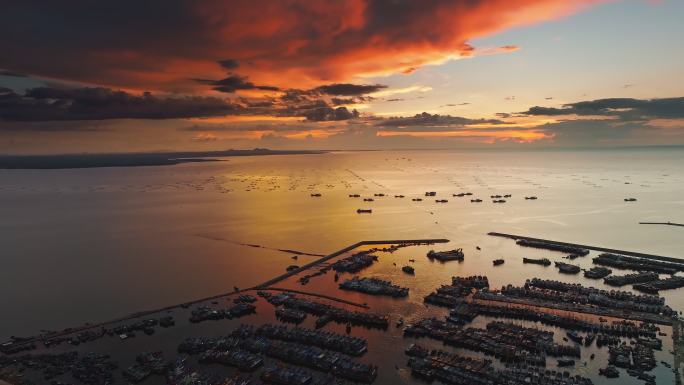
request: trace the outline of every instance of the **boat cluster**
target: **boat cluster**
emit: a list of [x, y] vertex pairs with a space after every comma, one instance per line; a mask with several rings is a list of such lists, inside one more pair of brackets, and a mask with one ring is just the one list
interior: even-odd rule
[[427, 256], [430, 260], [435, 259], [441, 262], [451, 261], [455, 260], [460, 261], [464, 261], [464, 255], [463, 250], [460, 248], [456, 249], [447, 251], [442, 251], [436, 252], [438, 251], [430, 250], [427, 254]]
[[349, 257], [344, 258], [337, 261], [331, 265], [331, 268], [337, 272], [346, 272], [355, 273], [360, 271], [367, 267], [371, 266], [374, 262], [378, 260], [377, 256], [364, 252], [360, 252], [362, 253], [357, 253]]
[[198, 323], [203, 321], [212, 320], [230, 319], [239, 318], [256, 312], [256, 306], [250, 303], [240, 302], [226, 309], [219, 309], [208, 306], [201, 306], [191, 311], [190, 323]]
[[338, 288], [345, 290], [355, 291], [367, 294], [376, 295], [381, 295], [395, 297], [404, 297], [408, 296], [409, 290], [408, 288], [399, 286], [394, 284], [390, 281], [383, 280], [376, 278], [370, 278], [366, 277], [360, 278], [358, 276], [347, 280], [340, 284]]
[[194, 338], [188, 339], [179, 345], [178, 352], [190, 354], [200, 354], [200, 358], [205, 357], [212, 361], [216, 357], [223, 357], [227, 351], [229, 365], [235, 364], [248, 367], [257, 366], [264, 360], [260, 356], [266, 356], [287, 363], [306, 367], [320, 372], [332, 374], [340, 378], [365, 383], [372, 383], [377, 375], [377, 366], [358, 362], [345, 353], [363, 354], [365, 350], [365, 340], [313, 330], [296, 328], [290, 329], [272, 325], [264, 325], [258, 328], [251, 325], [242, 325], [227, 336], [216, 338]]
[[467, 277], [452, 277], [452, 281], [451, 285], [443, 285], [428, 295], [424, 299], [425, 303], [439, 306], [450, 307], [454, 306], [460, 298], [470, 295], [475, 290], [481, 290], [489, 287], [489, 282], [487, 276], [471, 276]]
[[437, 350], [429, 350], [413, 343], [405, 352], [410, 357], [408, 365], [411, 370], [412, 375], [429, 381], [437, 380], [443, 383], [451, 385], [498, 385], [532, 383], [542, 385], [592, 385], [592, 380], [579, 376], [570, 376], [569, 372], [560, 372], [542, 369], [538, 367], [523, 364], [515, 365], [511, 364], [501, 369], [497, 369], [490, 360], [470, 357], [464, 355]]
[[359, 325], [374, 328], [386, 329], [389, 324], [388, 316], [375, 314], [367, 312], [356, 312], [298, 297], [293, 294], [281, 294], [268, 296], [267, 301], [275, 306], [282, 306], [289, 309], [299, 310], [317, 317], [316, 326], [321, 327], [332, 321], [338, 323], [349, 325]]
[[670, 262], [663, 261], [608, 253], [603, 253], [592, 259], [594, 264], [624, 269], [639, 271], [649, 271], [664, 274], [674, 274], [679, 271], [684, 271], [684, 263]]

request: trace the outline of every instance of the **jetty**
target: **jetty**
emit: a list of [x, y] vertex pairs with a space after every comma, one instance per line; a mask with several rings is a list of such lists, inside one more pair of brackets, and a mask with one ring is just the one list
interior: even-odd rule
[[639, 222], [639, 224], [654, 225], [662, 225], [677, 226], [684, 227], [684, 224], [671, 222], [667, 221], [669, 222]]
[[589, 245], [579, 244], [543, 239], [524, 236], [497, 232], [489, 232], [488, 235], [502, 237], [512, 239], [517, 241], [519, 240], [523, 240], [535, 242], [540, 242], [548, 244], [555, 244], [561, 246], [586, 249], [596, 251], [609, 253], [626, 255], [646, 259], [678, 263], [683, 263], [684, 258], [680, 258], [650, 254], [645, 253], [621, 250]]

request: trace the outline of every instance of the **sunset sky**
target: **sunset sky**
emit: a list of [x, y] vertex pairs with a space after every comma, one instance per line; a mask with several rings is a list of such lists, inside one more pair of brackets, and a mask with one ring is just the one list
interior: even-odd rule
[[4, 3], [0, 20], [0, 153], [59, 153], [196, 150], [263, 147], [281, 149], [530, 148], [684, 145], [684, 0], [573, 1], [569, 0], [464, 0], [250, 1], [130, 0], [112, 2], [25, 0]]

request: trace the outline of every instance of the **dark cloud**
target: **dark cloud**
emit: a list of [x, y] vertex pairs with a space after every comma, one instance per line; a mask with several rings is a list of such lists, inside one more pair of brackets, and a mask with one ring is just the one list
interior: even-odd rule
[[217, 61], [222, 68], [229, 70], [233, 70], [239, 67], [239, 63], [237, 60], [233, 59], [227, 59], [223, 60]]
[[422, 65], [474, 54], [467, 41], [507, 29], [564, 16], [580, 8], [577, 2], [562, 0], [476, 0], [464, 1], [442, 0], [420, 1], [389, 0], [329, 1], [294, 0], [283, 2], [261, 0], [203, 1], [181, 0], [56, 1], [23, 0], [3, 2], [0, 20], [0, 53], [0, 66], [5, 69], [37, 76], [124, 88], [177, 90], [182, 86], [193, 87], [187, 79], [200, 76], [212, 78], [220, 75], [216, 63], [251, 63], [244, 73], [257, 83], [274, 84], [280, 87], [295, 87], [305, 79], [310, 87], [323, 81], [342, 81], [364, 73], [410, 72]]
[[320, 107], [318, 108], [311, 109], [305, 113], [306, 119], [312, 121], [336, 121], [347, 120], [355, 118], [359, 116], [358, 112], [356, 110], [350, 111], [345, 107], [332, 108], [330, 107]]
[[473, 124], [503, 124], [503, 121], [496, 119], [474, 119], [456, 116], [447, 115], [431, 114], [424, 112], [410, 117], [393, 117], [377, 122], [376, 125], [386, 127], [419, 126], [459, 126]]
[[0, 91], [0, 119], [12, 121], [57, 121], [123, 119], [166, 119], [220, 116], [239, 113], [241, 108], [220, 98], [208, 97], [160, 97], [147, 93], [135, 95], [122, 91], [117, 91], [106, 88], [84, 88], [64, 89], [42, 87], [27, 90], [23, 96], [6, 89]]
[[379, 84], [367, 85], [363, 85], [344, 83], [337, 83], [333, 84], [325, 85], [313, 89], [323, 94], [339, 96], [358, 96], [367, 94], [372, 93], [378, 91], [387, 87], [387, 86]]
[[15, 77], [19, 77], [24, 78], [28, 76], [26, 75], [21, 73], [13, 72], [5, 70], [0, 70], [0, 76]]
[[594, 116], [598, 115], [605, 116], [615, 116], [627, 120], [638, 120], [658, 118], [684, 118], [684, 97], [679, 97], [675, 98], [649, 99], [617, 98], [602, 99], [565, 104], [562, 108], [545, 107], [535, 106], [522, 113], [526, 115], [541, 115], [548, 116], [569, 115]]
[[356, 103], [356, 99], [354, 98], [339, 98], [333, 97], [335, 98], [331, 98], [331, 102], [333, 105], [337, 105], [352, 104]]
[[211, 85], [214, 90], [226, 93], [234, 93], [239, 90], [255, 90], [278, 91], [278, 87], [263, 85], [256, 85], [248, 80], [246, 76], [242, 76], [234, 74], [220, 80], [200, 79], [192, 79], [200, 83]]

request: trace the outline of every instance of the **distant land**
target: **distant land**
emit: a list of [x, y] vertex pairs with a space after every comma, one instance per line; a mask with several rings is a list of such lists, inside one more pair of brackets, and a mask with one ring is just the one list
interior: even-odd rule
[[161, 166], [193, 162], [203, 162], [220, 161], [219, 157], [278, 155], [307, 154], [321, 154], [325, 151], [285, 151], [256, 148], [249, 150], [234, 150], [191, 152], [166, 152], [132, 153], [88, 154], [27, 155], [0, 155], [0, 169], [64, 169], [87, 168], [114, 167]]

